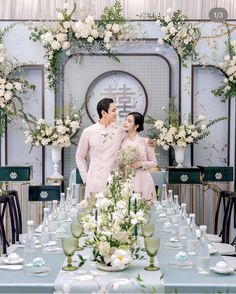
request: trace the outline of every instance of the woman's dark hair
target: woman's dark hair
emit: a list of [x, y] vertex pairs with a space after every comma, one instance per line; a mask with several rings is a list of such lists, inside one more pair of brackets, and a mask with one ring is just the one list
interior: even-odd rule
[[103, 110], [108, 113], [108, 109], [109, 109], [111, 103], [114, 103], [113, 99], [109, 98], [104, 98], [98, 102], [97, 107], [97, 112], [100, 120], [102, 117], [102, 110]]
[[139, 126], [136, 131], [139, 132], [143, 131], [144, 127], [143, 124], [144, 126], [144, 117], [141, 113], [137, 112], [132, 112], [128, 114], [128, 116], [131, 115], [134, 117], [134, 123], [135, 125], [139, 125]]

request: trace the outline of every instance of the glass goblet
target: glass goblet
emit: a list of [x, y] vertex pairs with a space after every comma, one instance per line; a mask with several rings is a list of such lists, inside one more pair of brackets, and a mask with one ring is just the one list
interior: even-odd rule
[[143, 224], [141, 227], [142, 236], [145, 238], [152, 237], [154, 233], [154, 223], [145, 223], [147, 224]]
[[71, 224], [71, 232], [74, 238], [75, 237], [77, 241], [77, 245], [76, 250], [77, 251], [82, 249], [79, 247], [79, 239], [81, 236], [83, 232], [83, 228], [81, 224], [79, 223], [74, 223], [76, 224]]
[[77, 246], [77, 240], [74, 238], [62, 238], [62, 247], [64, 252], [67, 257], [67, 265], [62, 268], [62, 270], [67, 271], [73, 271], [77, 269], [77, 267], [73, 266], [72, 263], [72, 257], [76, 250]]
[[160, 268], [154, 265], [154, 258], [158, 251], [160, 246], [160, 239], [147, 238], [146, 237], [144, 241], [145, 243], [145, 247], [146, 251], [150, 258], [150, 265], [144, 268], [145, 270], [152, 271], [156, 271], [160, 270]]

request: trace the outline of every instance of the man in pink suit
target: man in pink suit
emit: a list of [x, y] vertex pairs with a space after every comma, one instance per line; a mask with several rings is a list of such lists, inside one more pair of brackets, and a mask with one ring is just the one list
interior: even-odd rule
[[[99, 121], [92, 125], [84, 129], [80, 138], [78, 147], [76, 153], [76, 163], [84, 183], [86, 183], [85, 198], [89, 197], [91, 192], [101, 192], [105, 189], [108, 177], [111, 171], [117, 169], [116, 158], [116, 152], [120, 149], [121, 143], [124, 137], [124, 130], [121, 128], [116, 126], [115, 123], [117, 116], [116, 107], [113, 100], [109, 98], [103, 98], [97, 105], [97, 110], [99, 118]], [[86, 159], [87, 155], [89, 155], [90, 161], [89, 168]]]

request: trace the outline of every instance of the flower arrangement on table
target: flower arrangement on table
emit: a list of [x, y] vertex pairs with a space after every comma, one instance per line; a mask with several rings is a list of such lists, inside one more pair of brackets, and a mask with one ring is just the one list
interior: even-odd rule
[[199, 40], [201, 34], [199, 28], [190, 23], [186, 23], [187, 17], [183, 15], [180, 10], [174, 11], [170, 8], [167, 9], [167, 14], [165, 17], [160, 15], [154, 16], [157, 25], [161, 26], [161, 30], [165, 33], [164, 37], [158, 39], [158, 45], [162, 45], [166, 42], [176, 49], [181, 58], [185, 60], [190, 57], [195, 61], [197, 54], [195, 50], [196, 45]]
[[14, 26], [12, 25], [7, 27], [0, 31], [0, 138], [4, 132], [5, 128], [6, 118], [8, 122], [12, 120], [13, 117], [25, 117], [25, 114], [23, 110], [23, 106], [22, 95], [26, 93], [28, 89], [34, 90], [35, 86], [31, 84], [25, 79], [21, 77], [14, 76], [14, 71], [19, 69], [20, 65], [17, 60], [7, 57], [6, 53], [6, 49], [3, 43], [3, 38], [4, 34], [10, 30]]
[[175, 105], [175, 97], [171, 97], [170, 100], [169, 109], [162, 107], [162, 110], [166, 112], [167, 116], [166, 121], [160, 120], [156, 120], [149, 116], [145, 123], [152, 124], [152, 137], [156, 139], [157, 145], [162, 147], [165, 150], [169, 150], [170, 147], [175, 146], [185, 147], [189, 144], [196, 143], [204, 138], [210, 134], [209, 127], [222, 120], [226, 119], [226, 117], [221, 117], [210, 121], [206, 123], [204, 115], [199, 115], [197, 119], [194, 124], [189, 121], [180, 122], [180, 115], [177, 111]]
[[35, 147], [46, 146], [50, 145], [63, 148], [64, 147], [68, 147], [72, 144], [74, 139], [80, 130], [82, 119], [81, 109], [80, 111], [72, 111], [70, 115], [68, 115], [63, 118], [56, 118], [54, 122], [54, 126], [50, 126], [43, 118], [36, 120], [34, 119], [27, 121], [27, 125], [28, 129], [25, 131], [26, 141], [24, 142], [31, 144], [31, 150], [35, 145]]
[[226, 100], [236, 96], [236, 40], [231, 41], [230, 36], [230, 34], [228, 34], [227, 51], [227, 55], [224, 56], [224, 58], [223, 62], [219, 62], [218, 66], [222, 71], [224, 73], [225, 77], [223, 85], [222, 85], [216, 89], [212, 90], [212, 92], [215, 96], [219, 97], [223, 96], [222, 101], [226, 101]]
[[112, 172], [108, 180], [107, 187], [103, 193], [97, 193], [95, 201], [95, 210], [88, 212], [81, 220], [83, 226], [84, 232], [92, 237], [87, 240], [87, 244], [92, 245], [93, 249], [94, 260], [99, 264], [110, 266], [118, 270], [124, 269], [130, 262], [132, 258], [132, 252], [134, 252], [136, 243], [135, 228], [136, 226], [145, 222], [145, 212], [148, 208], [147, 204], [141, 200], [139, 193], [132, 194], [132, 174], [126, 175], [126, 178], [123, 178], [123, 173], [119, 170], [115, 172]]
[[[55, 90], [58, 74], [60, 74], [60, 56], [63, 51], [66, 55], [70, 55], [73, 51], [75, 53], [79, 50], [90, 52], [97, 50], [105, 52], [110, 57], [119, 60], [113, 53], [111, 46], [112, 41], [123, 41], [132, 39], [138, 36], [134, 25], [127, 25], [125, 19], [122, 14], [122, 6], [119, 0], [116, 0], [113, 6], [105, 8], [101, 16], [100, 20], [95, 20], [93, 16], [89, 15], [84, 19], [80, 19], [77, 21], [73, 20], [74, 14], [76, 10], [76, 5], [74, 5], [73, 11], [69, 12], [67, 8], [67, 4], [65, 1], [63, 10], [58, 10], [58, 20], [55, 24], [50, 23], [46, 26], [35, 26], [31, 33], [30, 39], [34, 41], [41, 41], [45, 51], [45, 56], [48, 61], [46, 68], [50, 88]], [[32, 29], [31, 24], [28, 28]]]

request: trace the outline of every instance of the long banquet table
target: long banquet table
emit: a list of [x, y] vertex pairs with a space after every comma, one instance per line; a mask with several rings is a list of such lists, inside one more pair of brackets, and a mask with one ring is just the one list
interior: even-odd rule
[[[18, 271], [12, 271], [0, 269], [0, 293], [75, 293], [88, 293], [102, 291], [121, 293], [151, 293], [149, 292], [161, 293], [236, 293], [236, 278], [235, 273], [228, 275], [222, 275], [211, 272], [206, 275], [198, 274], [195, 268], [187, 269], [176, 269], [169, 266], [169, 262], [174, 260], [174, 257], [178, 250], [168, 249], [164, 248], [164, 244], [169, 242], [171, 235], [165, 234], [160, 234], [161, 246], [157, 257], [161, 270], [157, 272], [148, 272], [143, 269], [149, 263], [148, 259], [133, 261], [127, 270], [119, 272], [104, 272], [97, 269], [94, 263], [89, 260], [79, 269], [74, 272], [63, 272], [61, 268], [65, 262], [65, 257], [63, 252], [53, 253], [44, 253], [39, 251], [41, 256], [45, 259], [47, 266], [52, 269], [48, 275], [44, 276], [25, 276], [23, 269]], [[210, 259], [210, 266], [214, 265], [223, 258], [218, 255], [213, 255]], [[90, 255], [90, 249], [86, 249], [79, 253], [87, 257]], [[16, 251], [19, 255], [23, 256], [23, 248], [17, 248]], [[157, 223], [157, 228], [161, 225]], [[193, 261], [197, 257], [192, 257]]]

